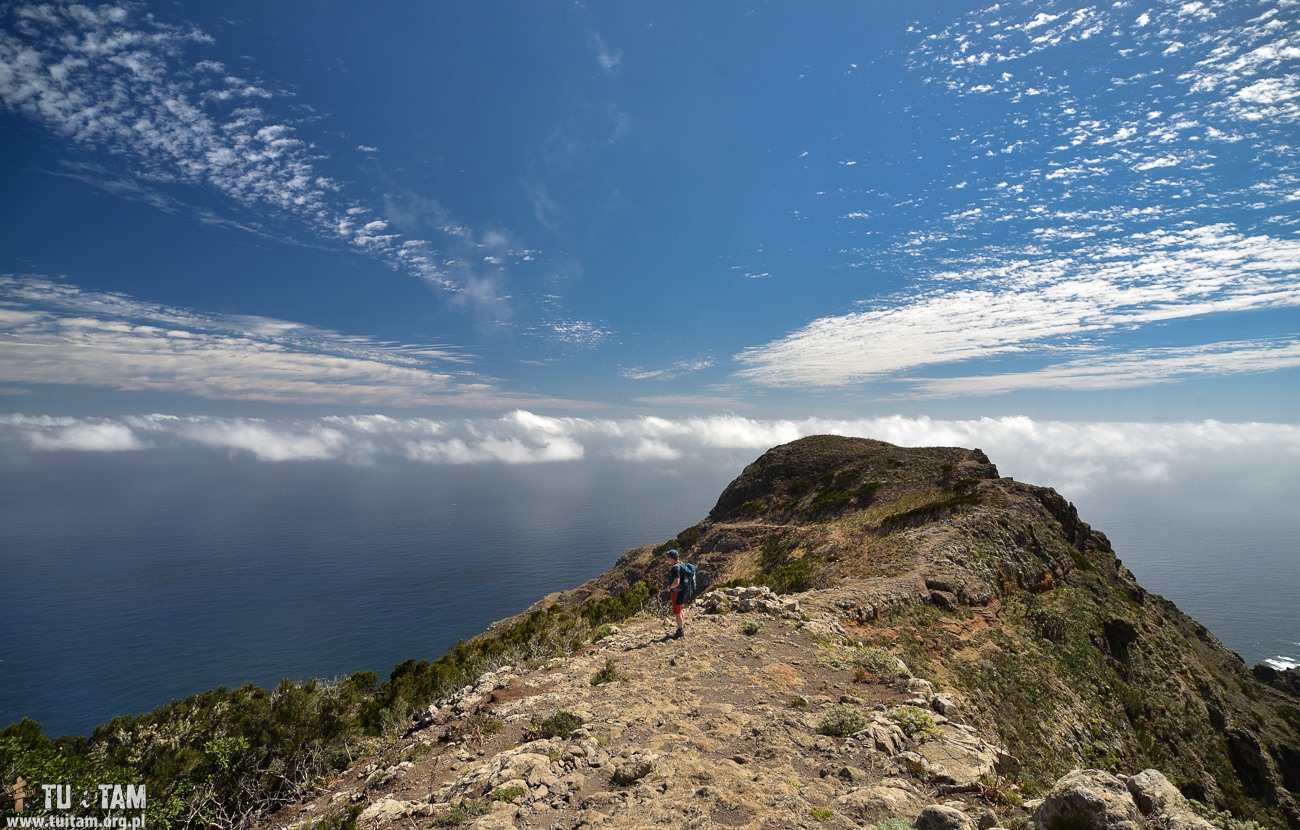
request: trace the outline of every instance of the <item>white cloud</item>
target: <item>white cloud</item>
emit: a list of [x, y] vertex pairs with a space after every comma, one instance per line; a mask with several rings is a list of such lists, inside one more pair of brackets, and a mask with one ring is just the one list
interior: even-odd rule
[[1108, 354], [1074, 360], [1032, 371], [947, 378], [916, 378], [909, 381], [922, 397], [950, 397], [968, 395], [992, 395], [1027, 389], [1085, 391], [1130, 388], [1170, 382], [1187, 378], [1269, 372], [1300, 367], [1300, 340], [1268, 340], [1218, 343], [1184, 348], [1142, 349], [1119, 355]]
[[609, 49], [600, 33], [593, 31], [590, 36], [590, 44], [596, 56], [598, 65], [607, 74], [615, 74], [621, 66], [622, 60], [622, 51]]
[[[742, 379], [778, 386], [839, 386], [904, 375], [918, 366], [1010, 354], [1048, 355], [1062, 347], [1118, 348], [1115, 332], [1152, 325], [1158, 318], [1190, 320], [1199, 315], [1294, 304], [1296, 260], [1291, 218], [1244, 228], [1224, 221], [1246, 197], [1253, 204], [1265, 197], [1248, 192], [1251, 176], [1268, 182], [1275, 204], [1283, 204], [1287, 171], [1255, 164], [1232, 168], [1229, 189], [1216, 188], [1218, 147], [1243, 138], [1210, 126], [1204, 106], [1214, 96], [1172, 95], [1136, 71], [1141, 53], [1159, 53], [1159, 39], [1170, 36], [1169, 6], [1150, 12], [1162, 25], [1134, 34], [1123, 13], [1095, 7], [1089, 20], [1045, 13], [1030, 4], [985, 9], [922, 41], [909, 63], [933, 89], [949, 90], [938, 104], [948, 106], [952, 92], [977, 88], [1016, 94], [996, 108], [990, 121], [953, 124], [949, 138], [965, 151], [951, 159], [965, 188], [959, 193], [945, 180], [919, 183], [910, 202], [897, 193], [888, 204], [849, 204], [851, 216], [906, 212], [897, 221], [910, 227], [881, 265], [913, 276], [913, 287], [885, 301], [866, 301], [858, 312], [816, 319], [781, 339], [739, 353]], [[1068, 29], [1081, 33], [1104, 21], [1120, 49], [1109, 50], [1103, 71], [1115, 87], [1060, 75], [1043, 77], [1040, 59], [1014, 73], [1003, 71], [1035, 51], [1056, 48], [1056, 42], [1019, 42], [1018, 36]], [[1256, 260], [1246, 267], [1212, 263], [1219, 242], [1203, 242], [1187, 229], [1199, 227], [1227, 242], [1224, 249]], [[1207, 41], [1234, 40], [1239, 35], [1187, 31], [1186, 66], [1203, 56]], [[994, 157], [1009, 145], [1025, 160], [1011, 170], [993, 161], [982, 167], [971, 158]], [[958, 65], [952, 57], [991, 49], [1000, 55], [990, 66]], [[1117, 93], [1145, 118], [1113, 118]], [[998, 245], [989, 238], [1030, 239], [1030, 244]], [[1264, 145], [1281, 134], [1273, 126], [1269, 135], [1252, 137]], [[1042, 100], [1017, 102], [1031, 86]], [[1257, 292], [1251, 285], [1261, 279], [1270, 286]]]
[[735, 357], [746, 367], [737, 373], [740, 378], [769, 386], [843, 386], [902, 373], [920, 366], [959, 362], [1012, 353], [1046, 353], [1083, 336], [1102, 346], [1116, 330], [1137, 328], [1171, 320], [1256, 309], [1300, 307], [1300, 240], [1244, 235], [1228, 224], [1181, 230], [1132, 234], [1104, 247], [1088, 241], [1070, 253], [1048, 258], [1005, 259], [940, 276], [947, 282], [975, 288], [940, 289], [857, 312], [819, 319], [778, 341], [745, 350]]
[[[1296, 154], [1289, 149], [1300, 114], [1300, 75], [1292, 70], [1300, 49], [1300, 19], [1261, 2], [1255, 17], [1218, 14], [1224, 5], [1157, 1], [1145, 10], [1122, 3], [1070, 11], [1040, 4], [994, 5], [973, 10], [943, 30], [922, 34], [907, 62], [923, 87], [944, 93], [910, 103], [910, 108], [937, 107], [924, 115], [941, 117], [969, 91], [998, 94], [994, 107], [968, 108], [971, 118], [954, 121], [947, 137], [967, 154], [955, 153], [946, 166], [932, 156], [933, 170], [957, 169], [972, 191], [953, 199], [948, 181], [919, 178], [913, 202], [933, 209], [915, 212], [909, 229], [921, 240], [940, 237], [933, 215], [982, 206], [986, 219], [963, 228], [958, 238], [976, 246], [994, 222], [1011, 226], [1033, 220], [1033, 211], [1063, 204], [1090, 204], [1116, 211], [1133, 206], [1159, 206], [1168, 228], [1187, 222], [1241, 221], [1243, 208], [1274, 215], [1266, 220], [1293, 230], [1294, 216], [1281, 210], [1297, 176]], [[946, 238], [942, 244], [898, 244], [900, 271], [919, 273], [953, 249]], [[1069, 65], [1087, 47], [1095, 75], [1064, 74], [1044, 67]], [[1112, 220], [1063, 231], [1103, 237], [1123, 228]], [[1021, 162], [1011, 170], [992, 160], [1006, 146], [1016, 146]], [[1099, 28], [1108, 33], [1106, 47], [1082, 43]], [[1268, 186], [1274, 204], [1256, 203], [1252, 189]], [[1003, 252], [981, 251], [966, 259], [993, 259]], [[970, 57], [992, 53], [991, 61], [970, 61]], [[898, 198], [894, 208], [910, 204]]]
[[[212, 37], [191, 26], [166, 24], [137, 5], [96, 9], [79, 5], [41, 5], [0, 10], [0, 103], [42, 125], [76, 147], [117, 160], [119, 169], [105, 171], [101, 165], [72, 165], [73, 176], [171, 211], [186, 210], [204, 221], [214, 221], [208, 209], [184, 205], [176, 195], [190, 189], [220, 193], [254, 226], [265, 218], [290, 219], [320, 238], [342, 239], [353, 248], [390, 266], [454, 291], [462, 290], [466, 266], [448, 267], [443, 256], [426, 241], [375, 232], [378, 220], [351, 222], [348, 217], [372, 213], [346, 197], [347, 186], [321, 170], [324, 148], [299, 134], [300, 124], [275, 111], [285, 97], [229, 72], [218, 61], [189, 59], [194, 47], [213, 43]], [[356, 151], [373, 155], [379, 148], [358, 144]], [[449, 233], [448, 245], [458, 250], [457, 238]]]
[[103, 419], [78, 419], [63, 417], [58, 418], [45, 416], [30, 417], [20, 416], [7, 416], [4, 420], [3, 428], [12, 429], [34, 449], [49, 451], [118, 452], [144, 449], [147, 445], [127, 425]]
[[1294, 481], [1293, 472], [1300, 460], [1300, 424], [1197, 422], [1092, 422], [1039, 421], [1021, 416], [956, 420], [895, 416], [847, 420], [837, 419], [761, 420], [732, 415], [670, 419], [647, 416], [623, 419], [553, 418], [519, 409], [496, 419], [435, 420], [374, 415], [279, 421], [254, 419], [157, 415], [109, 419], [82, 419], [0, 414], [0, 446], [11, 443], [35, 451], [93, 451], [182, 452], [195, 449], [214, 449], [269, 462], [415, 463], [441, 465], [571, 463], [606, 460], [655, 464], [680, 462], [709, 463], [710, 458], [744, 462], [775, 445], [818, 433], [868, 437], [904, 446], [981, 447], [1006, 475], [1078, 495], [1120, 481], [1161, 482], [1194, 465], [1214, 467], [1218, 460], [1258, 469], [1259, 474]]
[[263, 461], [321, 460], [339, 457], [345, 448], [345, 436], [339, 430], [326, 426], [317, 426], [307, 429], [270, 425], [261, 421], [242, 419], [188, 419], [178, 432], [178, 436], [203, 445], [237, 451], [245, 451]]
[[715, 362], [713, 358], [705, 357], [677, 361], [666, 367], [656, 368], [628, 367], [621, 370], [620, 374], [626, 379], [639, 381], [654, 380], [660, 381], [676, 379], [683, 376], [698, 373], [714, 366]]
[[609, 340], [614, 335], [612, 330], [596, 322], [577, 320], [564, 320], [545, 323], [542, 329], [551, 339], [586, 349], [595, 348]]
[[469, 370], [473, 357], [453, 346], [389, 344], [292, 322], [259, 317], [210, 315], [137, 301], [125, 295], [88, 291], [40, 277], [0, 276], [0, 378], [10, 384], [64, 384], [137, 391], [182, 392], [204, 398], [299, 403], [411, 406], [441, 403], [494, 408], [529, 402], [529, 397], [504, 394]]
[[1179, 165], [1180, 161], [1178, 157], [1171, 155], [1148, 159], [1136, 165], [1134, 169], [1141, 171], [1146, 171], [1154, 169], [1169, 167], [1175, 167]]

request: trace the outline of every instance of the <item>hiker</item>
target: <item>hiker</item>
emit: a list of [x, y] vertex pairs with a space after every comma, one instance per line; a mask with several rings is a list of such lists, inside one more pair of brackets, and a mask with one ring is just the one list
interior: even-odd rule
[[684, 611], [683, 596], [685, 587], [682, 582], [684, 574], [683, 568], [679, 560], [680, 556], [678, 550], [672, 549], [666, 553], [672, 564], [669, 571], [669, 582], [667, 589], [670, 594], [672, 609], [677, 625], [675, 633], [671, 635], [674, 639], [684, 637]]

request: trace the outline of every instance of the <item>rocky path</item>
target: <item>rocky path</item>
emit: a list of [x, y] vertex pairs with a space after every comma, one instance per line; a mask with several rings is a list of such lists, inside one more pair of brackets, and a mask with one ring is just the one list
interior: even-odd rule
[[352, 810], [358, 827], [591, 828], [858, 828], [892, 817], [926, 828], [965, 830], [1003, 826], [1028, 815], [1014, 788], [998, 783], [1016, 768], [1016, 760], [961, 722], [961, 702], [911, 675], [897, 659], [854, 642], [842, 626], [846, 616], [831, 596], [804, 606], [759, 589], [735, 589], [704, 596], [688, 614], [688, 637], [670, 640], [665, 619], [636, 619], [582, 651], [535, 668], [502, 667], [425, 714], [418, 730], [330, 782], [313, 801], [282, 809], [264, 828], [326, 828]]

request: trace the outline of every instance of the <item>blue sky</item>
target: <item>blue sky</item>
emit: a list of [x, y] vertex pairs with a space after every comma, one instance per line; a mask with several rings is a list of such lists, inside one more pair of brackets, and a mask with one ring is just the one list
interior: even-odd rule
[[[1295, 655], [1294, 593], [1300, 566], [1289, 545], [1300, 526], [1300, 0], [1119, 0], [1115, 2], [414, 2], [0, 3], [0, 483], [39, 519], [12, 551], [163, 549], [197, 585], [210, 552], [156, 530], [144, 501], [90, 528], [78, 496], [130, 474], [200, 521], [221, 501], [212, 470], [341, 486], [371, 510], [366, 472], [401, 472], [393, 481], [459, 481], [467, 466], [552, 480], [582, 520], [587, 496], [560, 481], [662, 481], [634, 510], [656, 544], [682, 529], [678, 497], [699, 492], [698, 519], [725, 483], [768, 447], [816, 432], [861, 435], [902, 444], [982, 447], [1005, 475], [1057, 488], [1106, 533], [1145, 585], [1178, 601], [1253, 656]], [[256, 555], [272, 570], [286, 566], [274, 544]]]
[[1070, 420], [1294, 422], [1300, 373], [1300, 5], [1293, 0], [1145, 1], [1104, 3], [685, 3], [388, 3], [363, 9], [348, 3], [3, 4], [0, 8], [0, 177], [0, 406], [14, 416], [101, 419], [131, 415], [489, 417], [518, 412], [556, 418], [698, 418], [730, 413], [754, 419], [885, 416]]

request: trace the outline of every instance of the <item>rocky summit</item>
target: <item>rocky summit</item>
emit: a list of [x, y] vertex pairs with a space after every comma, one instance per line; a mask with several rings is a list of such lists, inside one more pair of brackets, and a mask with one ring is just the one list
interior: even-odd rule
[[[817, 436], [774, 448], [750, 465], [722, 494], [706, 519], [661, 544], [629, 551], [605, 574], [585, 585], [545, 598], [523, 615], [495, 624], [482, 638], [501, 637], [528, 621], [572, 620], [562, 635], [511, 653], [461, 689], [429, 706], [370, 755], [262, 820], [263, 828], [462, 826], [476, 828], [857, 828], [1098, 830], [1300, 828], [1300, 708], [1295, 673], [1253, 672], [1203, 627], [1137, 583], [1108, 544], [1056, 491], [1003, 478], [979, 449], [898, 447], [872, 440]], [[662, 596], [670, 547], [697, 565], [707, 588], [687, 610], [686, 637], [675, 640]]]

